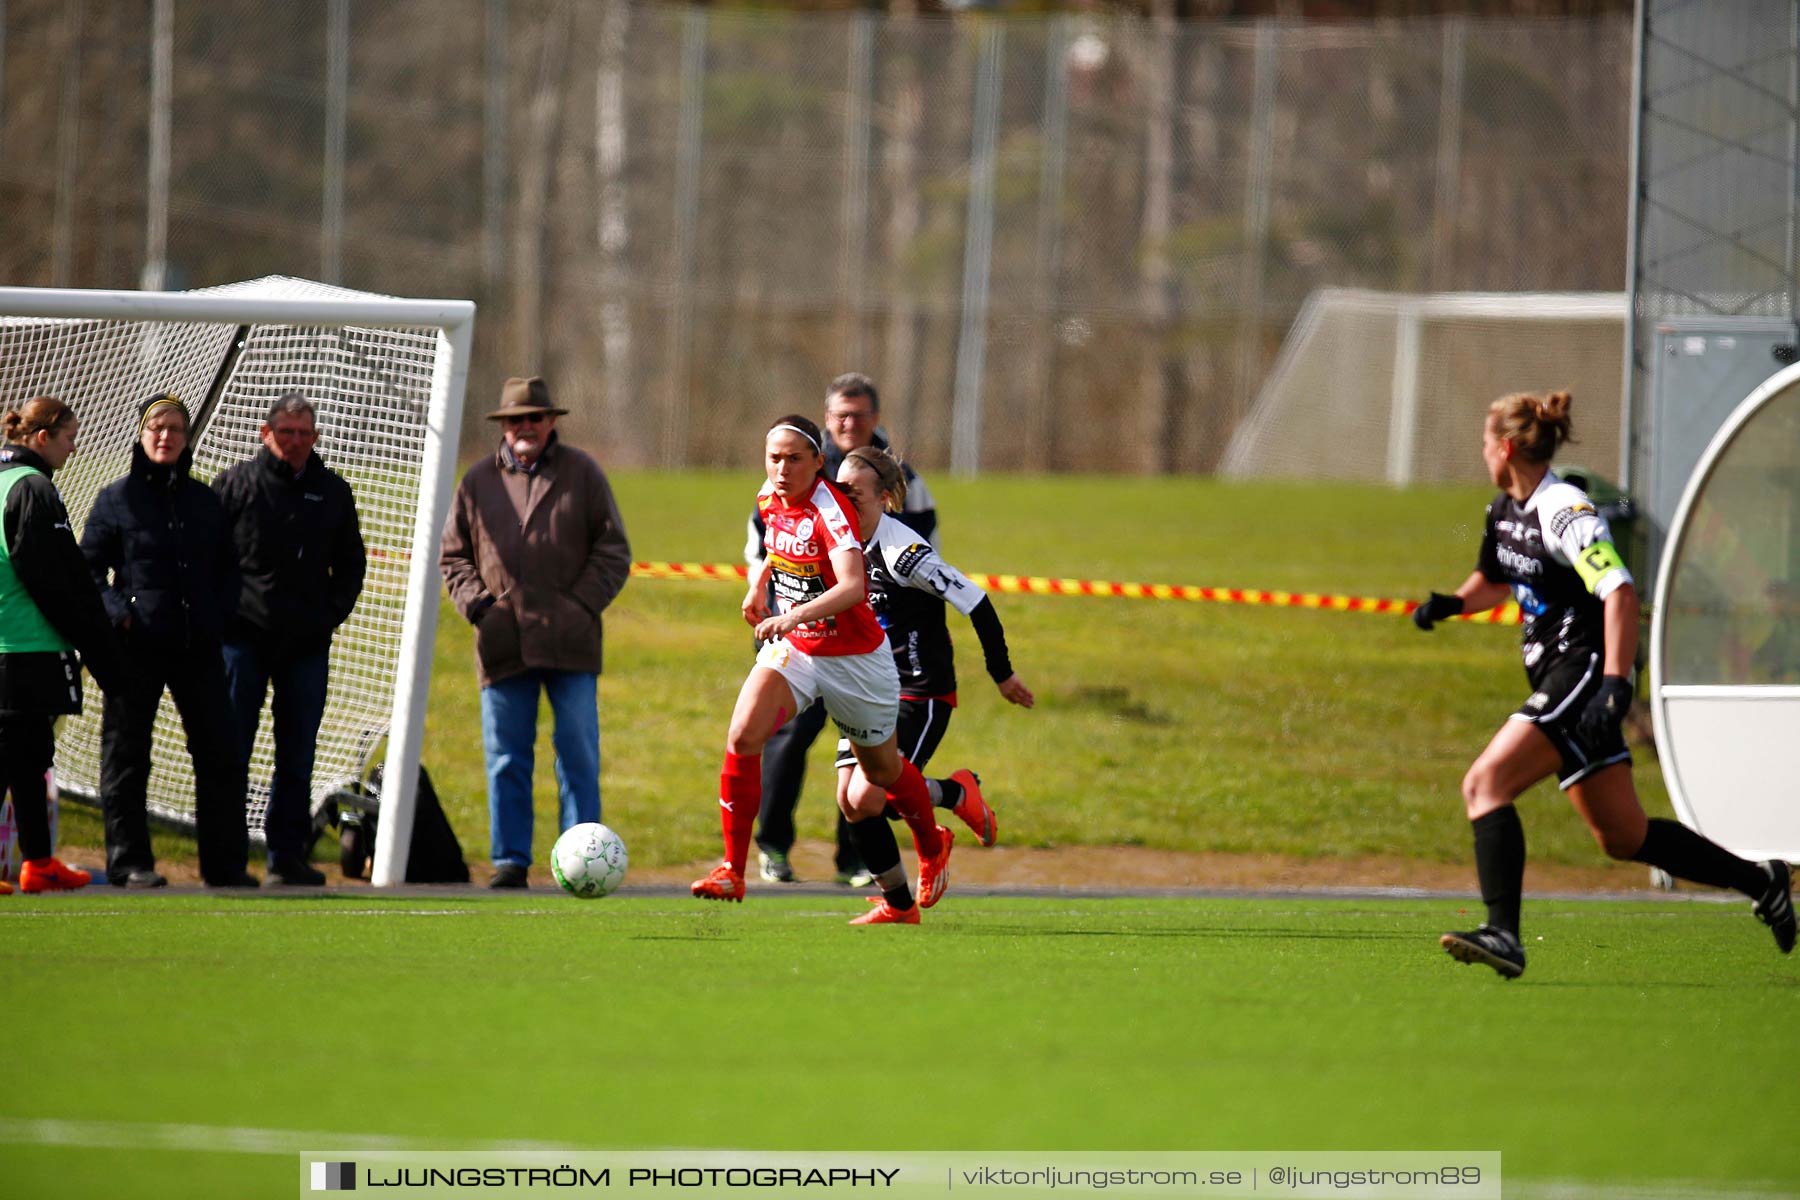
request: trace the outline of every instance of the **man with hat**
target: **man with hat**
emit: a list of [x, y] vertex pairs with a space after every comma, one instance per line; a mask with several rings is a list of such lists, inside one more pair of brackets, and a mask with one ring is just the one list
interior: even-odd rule
[[451, 601], [474, 627], [489, 794], [492, 888], [526, 888], [533, 836], [532, 782], [539, 691], [547, 695], [552, 712], [561, 829], [601, 819], [597, 678], [602, 668], [602, 614], [626, 583], [632, 562], [626, 534], [607, 476], [591, 456], [559, 441], [555, 420], [569, 410], [554, 405], [544, 379], [514, 377], [502, 387], [501, 406], [487, 417], [502, 426], [498, 452], [475, 463], [462, 477], [443, 533], [440, 566]]
[[130, 667], [120, 685], [106, 692], [102, 718], [100, 792], [104, 816], [108, 880], [115, 886], [150, 889], [167, 883], [156, 868], [146, 813], [153, 724], [166, 686], [181, 717], [193, 766], [195, 815], [201, 874], [208, 886], [257, 886], [256, 878], [248, 874], [245, 769], [236, 735], [221, 646], [227, 625], [236, 616], [241, 584], [237, 550], [224, 508], [213, 490], [191, 477], [190, 415], [183, 400], [160, 392], [141, 403], [128, 474], [99, 491], [82, 532], [81, 547]]
[[336, 629], [350, 617], [365, 581], [366, 553], [350, 484], [326, 466], [314, 449], [318, 436], [316, 409], [304, 394], [291, 390], [274, 401], [259, 431], [263, 447], [251, 459], [223, 470], [213, 483], [231, 522], [243, 577], [236, 617], [228, 627], [224, 651], [242, 760], [249, 762], [266, 695], [273, 689], [274, 761], [264, 822], [271, 884], [318, 887], [326, 878], [307, 861], [312, 840], [311, 793], [315, 747], [328, 696], [330, 647]]

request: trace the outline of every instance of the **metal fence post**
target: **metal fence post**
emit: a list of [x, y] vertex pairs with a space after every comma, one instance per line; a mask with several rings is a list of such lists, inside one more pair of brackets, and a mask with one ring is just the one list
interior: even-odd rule
[[167, 248], [172, 127], [173, 47], [174, 0], [155, 0], [153, 8], [151, 75], [147, 177], [145, 250], [140, 285], [143, 290], [158, 291], [165, 289], [167, 274]]
[[984, 372], [993, 222], [995, 157], [999, 119], [999, 100], [1004, 32], [999, 22], [983, 23], [975, 91], [964, 257], [961, 318], [952, 413], [951, 470], [959, 476], [973, 476], [979, 472], [983, 416], [982, 377]]
[[678, 125], [674, 225], [674, 303], [669, 406], [661, 451], [661, 464], [666, 467], [685, 466], [692, 397], [690, 380], [694, 317], [696, 252], [705, 91], [707, 15], [704, 9], [690, 8], [683, 13], [679, 120]]
[[344, 185], [348, 91], [349, 0], [327, 0], [327, 63], [321, 238], [321, 280], [336, 284], [342, 280], [342, 243], [344, 216]]
[[1244, 251], [1240, 266], [1240, 295], [1238, 367], [1232, 425], [1247, 412], [1260, 376], [1264, 274], [1273, 186], [1274, 130], [1278, 82], [1277, 18], [1264, 18], [1257, 20], [1254, 37], [1253, 93], [1244, 208]]
[[51, 271], [53, 286], [70, 287], [73, 278], [80, 98], [81, 43], [83, 16], [82, 0], [65, 0], [65, 42], [57, 142], [57, 176], [53, 230]]
[[1046, 38], [1043, 128], [1039, 181], [1039, 218], [1033, 269], [1034, 279], [1033, 298], [1038, 310], [1034, 341], [1034, 367], [1037, 381], [1038, 409], [1035, 436], [1038, 469], [1049, 469], [1053, 455], [1056, 428], [1054, 379], [1058, 289], [1063, 229], [1062, 192], [1066, 167], [1068, 111], [1068, 60], [1070, 17], [1061, 14], [1051, 19]]
[[1461, 158], [1460, 154], [1464, 77], [1467, 43], [1467, 20], [1459, 15], [1446, 18], [1443, 24], [1440, 95], [1434, 200], [1431, 287], [1438, 291], [1451, 290], [1460, 195]]
[[848, 101], [846, 114], [841, 279], [840, 290], [846, 313], [844, 337], [845, 362], [863, 370], [865, 342], [866, 279], [868, 275], [867, 252], [875, 16], [865, 10], [855, 13], [851, 22], [848, 70]]

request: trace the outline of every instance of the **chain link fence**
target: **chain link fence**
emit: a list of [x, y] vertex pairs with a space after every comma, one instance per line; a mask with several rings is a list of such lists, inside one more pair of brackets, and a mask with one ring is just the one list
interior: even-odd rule
[[1109, 16], [923, 18], [871, 13], [781, 13], [584, 0], [289, 0], [0, 0], [0, 280], [33, 285], [196, 287], [280, 272], [396, 295], [474, 297], [480, 304], [468, 437], [505, 375], [542, 372], [570, 408], [569, 435], [615, 465], [742, 465], [776, 413], [819, 408], [825, 380], [853, 368], [878, 378], [888, 429], [907, 456], [933, 470], [1213, 471], [1308, 296], [1327, 286], [1404, 292], [1609, 290], [1624, 281], [1632, 34], [1630, 17], [1493, 21], [1451, 18], [1332, 24], [1256, 22], [1171, 24]]

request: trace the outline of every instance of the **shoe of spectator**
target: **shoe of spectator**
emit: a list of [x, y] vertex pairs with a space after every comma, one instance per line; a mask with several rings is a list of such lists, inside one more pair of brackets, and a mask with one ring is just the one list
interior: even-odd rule
[[168, 883], [166, 877], [151, 869], [140, 868], [132, 870], [121, 879], [113, 880], [113, 885], [133, 889], [150, 889], [166, 887]]
[[942, 896], [947, 887], [947, 868], [954, 841], [953, 830], [940, 825], [937, 829], [940, 841], [940, 848], [937, 854], [929, 856], [921, 854], [919, 860], [918, 906], [924, 908], [933, 907]]
[[745, 891], [744, 877], [731, 869], [728, 863], [720, 862], [705, 878], [692, 882], [690, 891], [696, 898], [725, 901], [740, 902], [744, 899]]
[[975, 834], [981, 846], [990, 847], [994, 845], [997, 837], [997, 819], [993, 810], [985, 801], [981, 793], [979, 776], [969, 769], [961, 769], [951, 774], [950, 779], [963, 787], [963, 797], [952, 810]]
[[325, 882], [325, 875], [302, 859], [294, 856], [279, 856], [271, 862], [268, 873], [268, 880], [272, 885], [313, 887], [322, 886]]
[[54, 857], [26, 861], [22, 867], [19, 883], [19, 892], [30, 894], [61, 890], [74, 890], [87, 886], [91, 880], [90, 872], [69, 867]]
[[798, 881], [786, 854], [776, 851], [759, 851], [761, 879], [773, 883], [791, 883]]
[[835, 876], [835, 883], [842, 887], [859, 888], [867, 887], [875, 881], [874, 874], [861, 866], [853, 870], [839, 871]]
[[1754, 904], [1753, 910], [1758, 919], [1769, 926], [1782, 953], [1791, 953], [1795, 947], [1797, 922], [1791, 894], [1791, 872], [1786, 861], [1770, 860], [1760, 865], [1770, 877], [1770, 886]]
[[1440, 945], [1454, 958], [1463, 963], [1488, 965], [1503, 977], [1510, 979], [1520, 977], [1525, 970], [1526, 955], [1516, 936], [1506, 930], [1484, 924], [1475, 930], [1466, 932], [1447, 932], [1440, 937]]
[[528, 869], [525, 865], [513, 863], [502, 863], [497, 866], [487, 885], [491, 889], [528, 889]]
[[889, 923], [916, 925], [920, 923], [919, 907], [916, 903], [911, 907], [903, 910], [895, 909], [883, 898], [870, 897], [869, 902], [872, 906], [869, 911], [849, 921], [850, 925], [871, 925]]
[[260, 888], [261, 884], [257, 877], [246, 871], [235, 878], [231, 878], [215, 880], [211, 879], [205, 880], [205, 887], [210, 888], [230, 888], [253, 889]]

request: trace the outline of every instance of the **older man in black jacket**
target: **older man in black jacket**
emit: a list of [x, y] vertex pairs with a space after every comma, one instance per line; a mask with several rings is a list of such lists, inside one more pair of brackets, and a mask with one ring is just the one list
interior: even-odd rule
[[328, 468], [313, 450], [318, 435], [314, 405], [299, 392], [288, 392], [273, 404], [259, 433], [264, 446], [249, 460], [223, 471], [213, 483], [233, 526], [243, 578], [237, 615], [227, 632], [224, 652], [244, 761], [250, 758], [265, 696], [274, 688], [274, 766], [264, 824], [271, 884], [318, 886], [325, 878], [306, 861], [311, 839], [311, 781], [315, 744], [327, 697], [330, 646], [335, 630], [349, 617], [362, 590], [367, 558], [350, 486]]
[[246, 775], [235, 728], [221, 650], [225, 626], [236, 615], [241, 578], [232, 530], [216, 493], [190, 476], [189, 412], [179, 398], [161, 392], [142, 403], [129, 473], [98, 493], [80, 543], [131, 668], [124, 685], [106, 693], [102, 724], [101, 795], [105, 821], [108, 879], [115, 887], [163, 887], [167, 880], [156, 871], [147, 818], [152, 729], [165, 685], [181, 716], [193, 765], [195, 818], [201, 873], [208, 886], [258, 886], [247, 870]]

